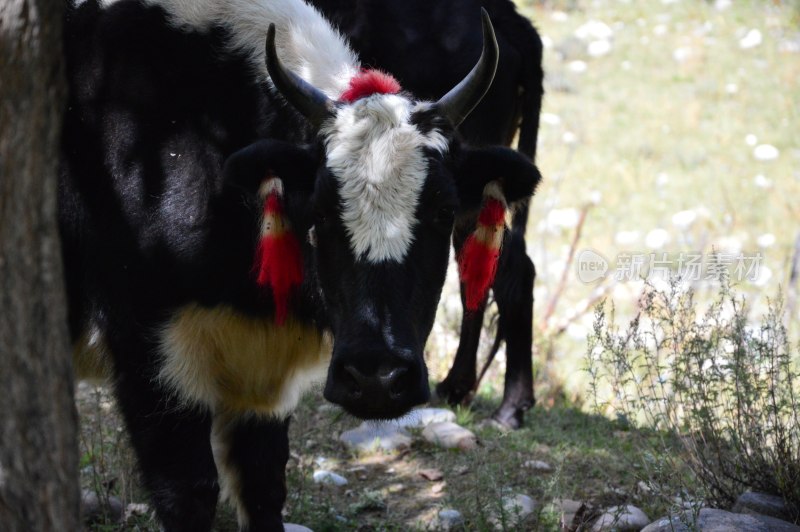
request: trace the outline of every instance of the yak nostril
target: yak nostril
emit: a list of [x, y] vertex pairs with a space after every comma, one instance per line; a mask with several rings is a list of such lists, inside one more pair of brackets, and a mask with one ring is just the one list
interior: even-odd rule
[[343, 367], [344, 370], [341, 375], [341, 383], [349, 397], [357, 399], [361, 397], [362, 393], [362, 384], [364, 380], [364, 376], [354, 367], [349, 365]]
[[409, 387], [410, 381], [409, 371], [404, 368], [397, 368], [393, 370], [383, 378], [385, 385], [388, 389], [390, 396], [395, 399], [399, 398], [406, 393]]

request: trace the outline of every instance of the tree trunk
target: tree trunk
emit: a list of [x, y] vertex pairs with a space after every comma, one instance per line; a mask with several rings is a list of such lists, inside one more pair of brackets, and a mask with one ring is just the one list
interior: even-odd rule
[[80, 530], [76, 424], [77, 418], [74, 404], [60, 250], [56, 221], [56, 193], [61, 111], [64, 99], [61, 32], [63, 9], [62, 0], [0, 0], [0, 531], [72, 531]]

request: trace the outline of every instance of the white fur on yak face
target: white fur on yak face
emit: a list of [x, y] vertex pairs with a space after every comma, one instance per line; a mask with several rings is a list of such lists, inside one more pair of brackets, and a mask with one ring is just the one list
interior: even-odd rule
[[325, 140], [327, 155], [327, 165], [339, 184], [343, 222], [350, 239], [351, 248], [356, 257], [373, 263], [403, 260], [413, 240], [413, 231], [416, 224], [415, 212], [428, 171], [425, 147], [444, 152], [448, 143], [437, 129], [423, 135], [409, 120], [411, 113], [429, 104], [414, 104], [400, 95], [373, 95], [342, 107], [323, 127], [321, 132]]

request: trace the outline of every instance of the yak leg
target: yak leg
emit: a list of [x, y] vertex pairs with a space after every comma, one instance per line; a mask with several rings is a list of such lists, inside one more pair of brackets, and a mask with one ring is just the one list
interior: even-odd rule
[[524, 237], [520, 233], [512, 231], [507, 234], [503, 252], [493, 288], [499, 316], [499, 327], [506, 342], [506, 368], [504, 394], [501, 405], [493, 414], [493, 419], [507, 427], [515, 429], [522, 425], [525, 411], [534, 405], [532, 357], [532, 334], [533, 288], [535, 277], [535, 267], [525, 251]]
[[[117, 364], [115, 389], [117, 399], [126, 422], [134, 449], [138, 457], [144, 483], [164, 530], [168, 532], [203, 532], [211, 529], [215, 514], [219, 490], [210, 442], [211, 416], [200, 407], [189, 409], [178, 404], [173, 396], [158, 387], [151, 374], [157, 359], [154, 346], [145, 346], [128, 337], [123, 348], [122, 343], [115, 352]], [[143, 367], [131, 363], [143, 353], [152, 353]], [[142, 350], [136, 350], [137, 343]]]
[[281, 512], [286, 498], [285, 469], [289, 456], [288, 432], [289, 419], [281, 420], [253, 415], [221, 414], [214, 418], [212, 437], [215, 457], [220, 473], [224, 496], [232, 502], [237, 511], [240, 528], [243, 532], [283, 531]]
[[[471, 395], [476, 379], [476, 368], [477, 354], [485, 309], [486, 301], [484, 301], [477, 311], [471, 312], [464, 312], [462, 318], [460, 338], [459, 344], [453, 364], [445, 379], [436, 386], [436, 393], [438, 397], [443, 399], [449, 404], [454, 406], [469, 403], [472, 399]], [[464, 307], [464, 295], [462, 286], [462, 307]]]
[[[462, 284], [461, 289], [461, 301], [463, 310], [459, 343], [455, 358], [446, 378], [436, 386], [436, 396], [453, 406], [471, 402], [473, 389], [476, 381], [476, 374], [477, 354], [486, 305], [486, 298], [476, 311], [467, 312], [464, 288]], [[469, 219], [456, 226], [453, 237], [453, 247], [458, 257], [466, 239], [474, 228], [475, 220]]]

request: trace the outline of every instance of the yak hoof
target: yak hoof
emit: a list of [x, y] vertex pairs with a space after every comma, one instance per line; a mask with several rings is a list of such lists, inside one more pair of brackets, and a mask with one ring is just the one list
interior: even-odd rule
[[499, 407], [492, 416], [491, 420], [507, 430], [516, 430], [522, 427], [524, 423], [524, 415], [525, 409], [521, 408], [507, 407]]
[[450, 385], [447, 381], [443, 381], [436, 386], [434, 392], [432, 400], [435, 400], [440, 403], [446, 403], [452, 407], [459, 406], [469, 406], [474, 398], [474, 394], [472, 390], [472, 386]]

